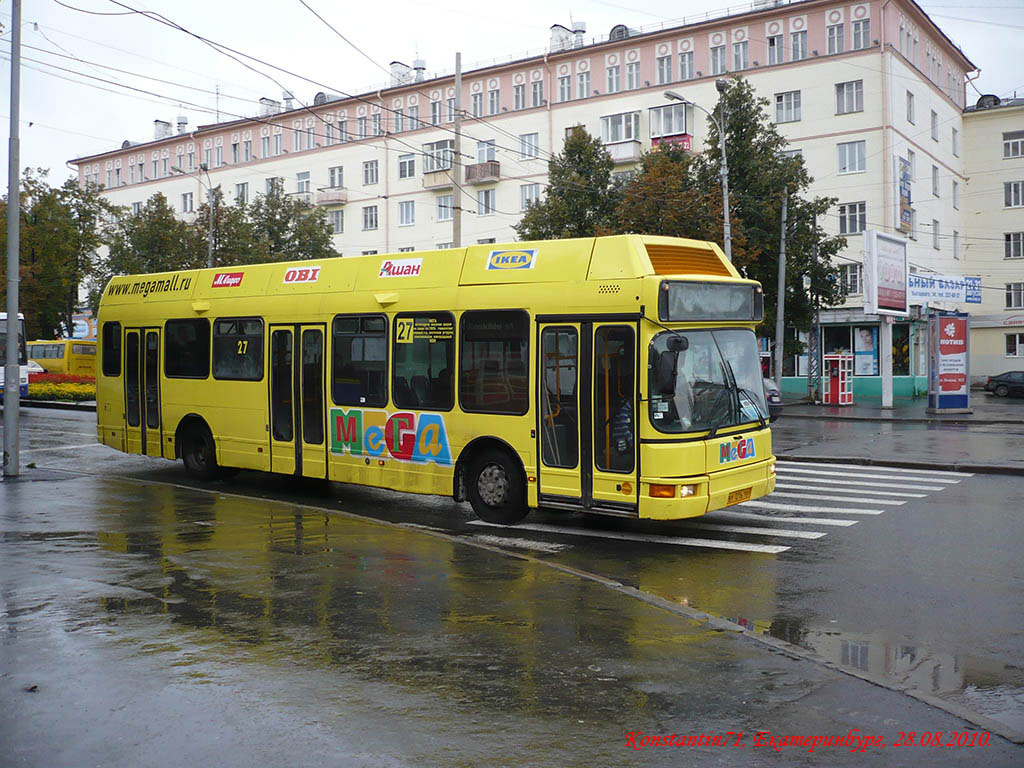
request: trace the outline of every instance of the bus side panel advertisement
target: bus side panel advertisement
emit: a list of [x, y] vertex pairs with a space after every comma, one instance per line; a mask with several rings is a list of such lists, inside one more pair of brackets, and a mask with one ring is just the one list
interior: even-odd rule
[[449, 467], [453, 462], [444, 418], [441, 414], [431, 413], [395, 412], [389, 415], [386, 411], [332, 408], [330, 413], [331, 435], [331, 453], [342, 455], [347, 452], [353, 456], [379, 457], [422, 463], [432, 463]]

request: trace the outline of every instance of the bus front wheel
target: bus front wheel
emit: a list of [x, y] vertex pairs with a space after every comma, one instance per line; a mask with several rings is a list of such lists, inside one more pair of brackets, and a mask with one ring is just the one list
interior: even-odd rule
[[473, 509], [479, 518], [486, 522], [511, 526], [525, 518], [529, 510], [526, 501], [525, 480], [522, 469], [506, 452], [493, 448], [488, 448], [475, 455], [467, 467], [466, 491]]
[[216, 451], [213, 439], [208, 429], [202, 426], [197, 425], [188, 430], [182, 450], [182, 456], [185, 467], [189, 474], [199, 479], [207, 480], [214, 479], [218, 473], [218, 465], [216, 459]]

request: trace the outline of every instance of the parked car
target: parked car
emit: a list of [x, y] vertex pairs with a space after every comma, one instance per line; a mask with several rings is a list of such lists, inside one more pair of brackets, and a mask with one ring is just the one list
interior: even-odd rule
[[764, 377], [763, 382], [766, 400], [768, 405], [770, 420], [773, 421], [781, 415], [783, 406], [781, 392], [778, 386], [770, 379]]
[[1001, 397], [1012, 395], [1024, 396], [1024, 371], [1012, 371], [1000, 374], [996, 376], [989, 377], [985, 385], [985, 390]]

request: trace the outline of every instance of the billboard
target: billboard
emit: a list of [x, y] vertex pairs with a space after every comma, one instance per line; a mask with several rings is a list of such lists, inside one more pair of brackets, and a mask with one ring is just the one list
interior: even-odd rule
[[981, 303], [981, 278], [944, 275], [912, 273], [909, 277], [908, 286], [910, 294], [910, 304], [915, 305], [940, 301], [955, 303]]
[[969, 351], [968, 316], [963, 313], [934, 313], [929, 316], [930, 351], [929, 408], [935, 410], [963, 410], [969, 408], [969, 379], [968, 356]]
[[898, 156], [898, 183], [899, 195], [897, 228], [902, 232], [910, 234], [913, 228], [913, 212], [911, 196], [911, 166], [909, 160]]
[[909, 266], [907, 254], [907, 243], [905, 239], [886, 234], [877, 230], [867, 230], [864, 235], [864, 310], [868, 314], [890, 315], [904, 317], [909, 315]]

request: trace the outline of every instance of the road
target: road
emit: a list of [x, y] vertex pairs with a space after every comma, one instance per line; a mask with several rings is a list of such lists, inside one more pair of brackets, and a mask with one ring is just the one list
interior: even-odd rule
[[[132, 712], [165, 748], [176, 742], [138, 711], [152, 694], [164, 715], [189, 723], [189, 696], [207, 716], [235, 694], [255, 713], [267, 701], [267, 715], [233, 732], [241, 748], [257, 727], [302, 721], [291, 737], [357, 757], [350, 764], [430, 764], [443, 754], [478, 765], [495, 749], [509, 749], [509, 765], [654, 763], [679, 764], [665, 752], [623, 749], [628, 732], [752, 731], [769, 723], [775, 732], [839, 732], [852, 726], [894, 742], [899, 732], [978, 731], [986, 722], [1009, 734], [1024, 733], [1024, 696], [1020, 524], [1010, 499], [1024, 497], [1024, 477], [792, 462], [780, 466], [777, 494], [694, 522], [666, 525], [538, 512], [513, 529], [481, 525], [466, 507], [446, 500], [247, 473], [204, 485], [188, 480], [179, 464], [122, 455], [94, 444], [92, 414], [32, 411], [24, 419], [25, 454], [41, 482], [76, 490], [37, 518], [4, 518], [4, 619], [58, 658], [103, 661], [81, 684], [107, 674], [106, 695], [124, 697], [136, 666], [176, 680], [185, 700], [148, 684], [122, 702], [71, 698], [66, 707]], [[1022, 750], [999, 740], [983, 757], [956, 747], [928, 752], [928, 764], [1019, 764]], [[0, 691], [42, 667], [23, 645], [3, 646]], [[920, 753], [840, 752], [829, 751], [829, 764], [920, 764]], [[700, 611], [749, 629], [740, 644], [683, 619]], [[320, 714], [280, 692], [280, 685], [310, 690]], [[771, 765], [780, 756], [751, 745], [743, 761]], [[819, 764], [814, 753], [789, 751], [786, 764]], [[22, 736], [16, 739], [24, 765], [40, 764]], [[775, 638], [794, 645], [793, 659], [770, 652]], [[172, 673], [175, 669], [216, 686], [186, 685]], [[732, 750], [721, 748], [704, 758], [734, 761]], [[103, 636], [112, 636], [124, 658], [113, 658]], [[47, 591], [53, 578], [67, 587], [62, 597]], [[342, 744], [332, 722], [345, 713]], [[323, 690], [324, 666], [338, 690]], [[535, 736], [528, 748], [515, 733]], [[958, 440], [956, 430], [935, 438]]]

